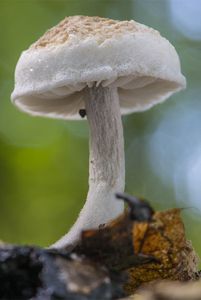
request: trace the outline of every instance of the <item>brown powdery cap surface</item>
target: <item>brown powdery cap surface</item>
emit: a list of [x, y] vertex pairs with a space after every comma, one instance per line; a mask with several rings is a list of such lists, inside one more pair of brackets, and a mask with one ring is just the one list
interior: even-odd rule
[[92, 37], [96, 39], [99, 44], [103, 43], [104, 41], [113, 37], [127, 33], [145, 32], [149, 32], [156, 35], [160, 35], [159, 32], [142, 24], [138, 23], [133, 20], [129, 21], [121, 21], [105, 18], [98, 17], [80, 16], [70, 16], [72, 17], [67, 17], [63, 20], [57, 25], [50, 29], [36, 42], [30, 47], [33, 49], [44, 48], [57, 45], [63, 44], [69, 41], [70, 36], [74, 35], [81, 40]]

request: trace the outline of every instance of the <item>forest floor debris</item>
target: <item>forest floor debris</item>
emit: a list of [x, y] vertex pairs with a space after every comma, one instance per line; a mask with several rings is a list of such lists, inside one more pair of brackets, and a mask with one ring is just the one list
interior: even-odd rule
[[[43, 249], [36, 247], [0, 244], [0, 299], [25, 300], [23, 299], [42, 300], [66, 299], [75, 300], [88, 300], [98, 299], [102, 300], [117, 299], [128, 296], [145, 287], [146, 293], [128, 299], [143, 300], [178, 299], [176, 298], [155, 296], [152, 292], [157, 291], [157, 285], [151, 282], [162, 280], [173, 280], [172, 285], [180, 285], [175, 281], [195, 281], [196, 290], [201, 288], [197, 281], [200, 276], [198, 269], [198, 258], [190, 242], [186, 240], [184, 226], [180, 215], [182, 209], [174, 209], [162, 212], [154, 212], [148, 202], [123, 194], [118, 194], [117, 198], [121, 198], [129, 205], [124, 213], [114, 220], [95, 229], [83, 231], [79, 245], [71, 251], [66, 250]], [[185, 289], [188, 283], [181, 285]]]

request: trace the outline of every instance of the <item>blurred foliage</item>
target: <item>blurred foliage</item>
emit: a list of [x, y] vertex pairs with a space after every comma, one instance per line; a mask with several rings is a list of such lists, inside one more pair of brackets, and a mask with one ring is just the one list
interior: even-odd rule
[[[201, 125], [200, 89], [199, 88], [201, 72], [201, 39], [191, 39], [180, 32], [177, 22], [177, 15], [172, 14], [172, 0], [0, 0], [0, 7], [0, 180], [0, 238], [8, 242], [47, 245], [53, 242], [63, 234], [71, 226], [84, 202], [87, 191], [88, 169], [88, 131], [86, 122], [61, 121], [30, 117], [18, 111], [10, 102], [10, 95], [14, 85], [13, 81], [15, 66], [21, 52], [37, 39], [49, 28], [55, 25], [66, 16], [78, 14], [95, 15], [119, 19], [134, 19], [157, 29], [174, 44], [180, 55], [183, 71], [188, 81], [188, 89], [176, 95], [169, 101], [146, 112], [124, 117], [125, 144], [126, 158], [126, 189], [129, 193], [142, 196], [150, 200], [156, 208], [161, 209], [176, 206], [184, 207], [195, 206], [198, 210], [186, 209], [184, 214], [188, 235], [192, 240], [197, 250], [201, 253], [201, 244], [199, 237], [201, 203], [196, 205], [189, 205], [188, 192], [181, 186], [183, 192], [179, 196], [173, 180], [176, 161], [174, 155], [191, 144], [190, 152], [201, 145], [196, 142], [200, 140], [201, 131], [197, 132], [193, 144], [189, 138], [193, 130]], [[181, 118], [186, 110], [193, 105], [200, 115], [199, 122], [193, 125], [184, 120], [178, 124], [177, 117], [169, 124], [175, 124], [176, 132], [170, 127], [166, 127], [165, 135], [154, 144], [155, 135], [161, 127], [161, 123], [174, 110]], [[182, 143], [177, 147], [172, 147], [179, 138]], [[151, 154], [156, 145], [157, 150], [154, 158]], [[182, 8], [185, 0], [174, 0], [180, 2]], [[158, 154], [158, 149], [164, 149]]]

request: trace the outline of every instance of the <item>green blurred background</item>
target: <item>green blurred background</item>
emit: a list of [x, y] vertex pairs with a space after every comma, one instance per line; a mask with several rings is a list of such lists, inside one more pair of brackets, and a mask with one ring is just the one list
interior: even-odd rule
[[40, 0], [0, 0], [0, 239], [14, 243], [36, 244], [46, 246], [58, 239], [73, 223], [85, 200], [87, 191], [88, 171], [88, 131], [86, 122], [69, 121], [67, 122], [42, 118], [31, 117], [20, 112], [10, 103], [10, 97], [14, 84], [14, 74], [15, 66], [21, 52], [37, 39], [49, 28], [55, 25], [66, 16], [79, 14], [88, 15], [96, 15], [118, 19], [133, 19], [157, 29], [174, 44], [181, 58], [182, 70], [188, 81], [188, 89], [172, 97], [169, 101], [146, 112], [123, 117], [125, 137], [126, 169], [126, 192], [147, 198], [157, 210], [174, 207], [186, 207], [183, 214], [188, 236], [192, 240], [197, 251], [201, 254], [201, 242], [200, 238], [201, 226], [201, 112], [201, 90], [200, 86], [201, 70], [201, 1], [197, 0]]

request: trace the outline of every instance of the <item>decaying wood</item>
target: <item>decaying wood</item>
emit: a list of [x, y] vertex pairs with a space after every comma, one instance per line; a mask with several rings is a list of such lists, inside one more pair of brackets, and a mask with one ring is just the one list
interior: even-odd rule
[[140, 291], [134, 295], [129, 297], [123, 298], [120, 300], [201, 300], [201, 280], [196, 282], [183, 283], [177, 282], [159, 282], [151, 285], [147, 288], [143, 290]]
[[154, 212], [148, 202], [130, 196], [125, 194], [117, 194], [116, 197], [122, 199], [128, 203], [128, 209], [122, 215], [110, 222], [100, 227], [96, 230], [88, 230], [83, 232], [80, 245], [74, 249], [75, 252], [84, 254], [92, 260], [98, 261], [107, 266], [108, 269], [112, 271], [122, 271], [127, 269], [132, 266], [133, 267], [152, 262], [157, 263], [157, 259], [151, 255], [145, 255], [141, 253], [137, 253], [134, 248], [133, 237], [133, 229], [136, 224], [142, 222], [148, 224], [150, 223]]
[[[110, 300], [133, 294], [140, 288], [145, 290], [131, 299], [140, 300], [178, 300], [172, 296], [157, 296], [160, 291], [165, 292], [166, 288], [160, 288], [151, 282], [163, 279], [182, 281], [197, 280], [199, 276], [197, 272], [198, 259], [190, 242], [186, 240], [184, 228], [180, 215], [181, 209], [173, 209], [168, 211], [155, 213], [148, 203], [124, 194], [118, 194], [117, 198], [123, 198], [128, 204], [127, 210], [117, 218], [95, 230], [87, 230], [82, 233], [81, 243], [72, 251], [66, 250], [43, 249], [36, 247], [25, 247], [0, 244], [0, 299], [22, 300], [26, 299], [35, 300], [54, 300], [58, 299], [83, 300]], [[187, 300], [197, 300], [201, 298], [192, 297]], [[150, 288], [145, 289], [148, 283]], [[197, 287], [196, 284], [189, 287]]]
[[65, 253], [58, 253], [34, 247], [25, 247], [5, 246], [0, 248], [0, 299], [25, 300], [23, 299], [42, 300], [54, 300], [58, 299], [81, 300], [93, 300], [102, 298], [107, 300], [112, 298], [119, 293], [121, 294], [120, 287], [111, 282], [107, 269], [99, 264], [92, 262], [87, 259], [73, 255], [68, 255]]
[[157, 259], [152, 255], [145, 255], [141, 253], [135, 253], [133, 241], [133, 221], [130, 220], [130, 217], [128, 211], [113, 221], [106, 225], [101, 227], [97, 230], [92, 230], [84, 231], [82, 235], [82, 241], [80, 246], [75, 249], [76, 253], [83, 254], [91, 259], [91, 260], [98, 261], [105, 265], [112, 271], [122, 271], [126, 270], [131, 267], [135, 267], [139, 265], [146, 264], [151, 262], [158, 263]]

